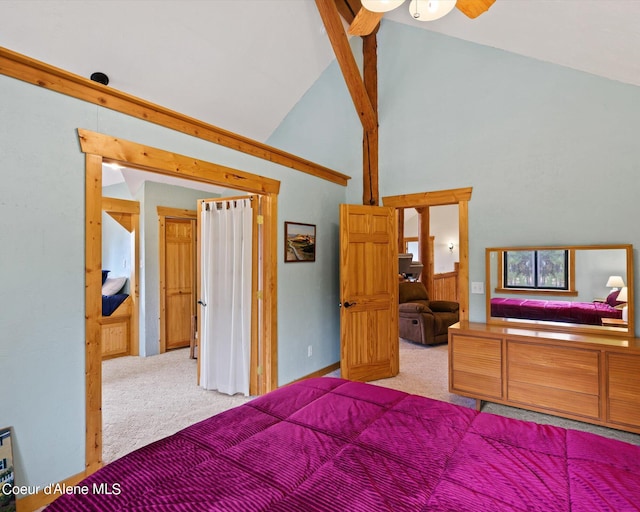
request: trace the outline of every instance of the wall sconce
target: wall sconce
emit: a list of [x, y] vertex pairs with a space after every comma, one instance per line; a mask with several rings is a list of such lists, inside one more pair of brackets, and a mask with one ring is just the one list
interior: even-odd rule
[[451, 242], [449, 242], [448, 247], [449, 251], [453, 254], [454, 244], [451, 240]]

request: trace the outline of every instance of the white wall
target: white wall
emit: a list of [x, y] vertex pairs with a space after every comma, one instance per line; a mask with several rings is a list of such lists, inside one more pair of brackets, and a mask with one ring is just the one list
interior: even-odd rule
[[[458, 218], [459, 214], [457, 205], [430, 207], [429, 216], [429, 224], [430, 235], [434, 237], [434, 274], [443, 273], [454, 271], [455, 263], [459, 261], [459, 225]], [[407, 208], [405, 212], [404, 237], [417, 237], [419, 229], [418, 215], [415, 209]], [[414, 260], [420, 260], [417, 242], [410, 242], [409, 252], [414, 254]], [[453, 250], [449, 250], [449, 242], [454, 244]], [[420, 189], [414, 192], [422, 192]]]

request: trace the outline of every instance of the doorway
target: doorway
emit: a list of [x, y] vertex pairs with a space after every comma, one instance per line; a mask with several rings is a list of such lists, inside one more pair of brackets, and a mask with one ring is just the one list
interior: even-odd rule
[[196, 278], [197, 212], [158, 206], [159, 235], [160, 311], [160, 353], [183, 347], [193, 347], [195, 338], [196, 296]]
[[[140, 206], [138, 202], [109, 197], [102, 197], [102, 209], [105, 215], [103, 219], [102, 244], [105, 249], [102, 255], [104, 265], [106, 259], [115, 265], [107, 264], [107, 268], [118, 268], [118, 260], [123, 262], [122, 268], [115, 274], [124, 273], [128, 280], [128, 298], [110, 315], [100, 317], [101, 331], [101, 345], [103, 358], [128, 355], [137, 356], [139, 352], [139, 294], [138, 277], [140, 246]], [[109, 230], [105, 231], [109, 217], [118, 229], [124, 231], [127, 235], [108, 236]]]
[[258, 303], [258, 311], [261, 345], [258, 350], [260, 371], [257, 377], [259, 395], [277, 388], [277, 340], [276, 336], [277, 308], [277, 198], [280, 185], [279, 181], [128, 141], [78, 128], [78, 133], [81, 150], [85, 155], [85, 304], [86, 424], [86, 470], [89, 475], [102, 466], [102, 415], [101, 350], [99, 317], [101, 313], [101, 262], [102, 167], [103, 163], [114, 163], [133, 168], [225, 187], [261, 195], [263, 200], [262, 226], [264, 235], [261, 240], [263, 257], [258, 263], [261, 277], [260, 290], [261, 299]]
[[[419, 236], [425, 240], [429, 239], [428, 222], [429, 208], [433, 206], [457, 205], [458, 213], [458, 227], [459, 261], [457, 280], [460, 321], [468, 320], [469, 316], [468, 253], [468, 206], [472, 193], [472, 187], [456, 189], [383, 197], [382, 202], [384, 206], [394, 207], [398, 210], [406, 208], [416, 208], [423, 218], [419, 230]], [[428, 260], [429, 243], [422, 243], [420, 259]]]

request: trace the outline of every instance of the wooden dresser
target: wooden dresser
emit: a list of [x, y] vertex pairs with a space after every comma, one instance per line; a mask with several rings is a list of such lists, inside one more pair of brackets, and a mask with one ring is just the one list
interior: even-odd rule
[[640, 339], [614, 337], [586, 334], [571, 334], [559, 332], [507, 327], [464, 321], [449, 327], [449, 392], [477, 399], [478, 409], [484, 400], [559, 416], [636, 433], [640, 433]]

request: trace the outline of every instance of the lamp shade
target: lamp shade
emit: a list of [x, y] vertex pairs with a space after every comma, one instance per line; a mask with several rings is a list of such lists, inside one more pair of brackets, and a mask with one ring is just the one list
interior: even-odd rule
[[405, 0], [361, 0], [361, 4], [369, 11], [376, 12], [387, 12], [392, 10], [400, 6]]
[[456, 6], [456, 0], [411, 0], [409, 8], [410, 13], [413, 18], [420, 21], [431, 21], [439, 19], [449, 13]]
[[608, 278], [607, 284], [606, 282], [606, 287], [613, 287], [617, 288], [624, 287], [624, 282], [621, 276], [613, 275]]
[[622, 287], [616, 299], [619, 302], [628, 302], [628, 289], [626, 286]]

